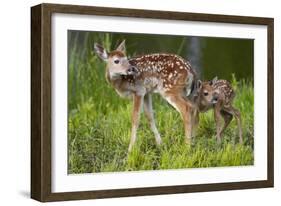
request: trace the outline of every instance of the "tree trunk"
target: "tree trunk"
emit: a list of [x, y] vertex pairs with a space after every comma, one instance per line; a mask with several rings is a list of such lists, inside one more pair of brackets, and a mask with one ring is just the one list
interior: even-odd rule
[[194, 69], [198, 76], [198, 78], [201, 78], [202, 66], [202, 42], [199, 37], [191, 37], [187, 46], [187, 55], [188, 59], [190, 62], [193, 69]]

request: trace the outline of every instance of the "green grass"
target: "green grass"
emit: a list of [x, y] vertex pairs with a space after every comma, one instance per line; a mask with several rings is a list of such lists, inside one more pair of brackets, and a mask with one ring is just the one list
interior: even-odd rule
[[[215, 125], [212, 111], [200, 115], [200, 122], [196, 137], [190, 146], [184, 143], [184, 133], [183, 124], [179, 114], [164, 100], [157, 94], [153, 96], [153, 102], [157, 125], [163, 141], [162, 145], [157, 148], [154, 137], [150, 129], [147, 121], [142, 113], [138, 134], [138, 138], [133, 150], [130, 154], [127, 153], [130, 137], [132, 102], [121, 98], [106, 81], [104, 75], [105, 66], [89, 49], [79, 50], [72, 46], [69, 57], [68, 103], [69, 113], [68, 125], [69, 173], [82, 173], [145, 170], [151, 170], [206, 167], [252, 165], [254, 160], [253, 144], [254, 96], [252, 83], [244, 80], [237, 81], [233, 75], [232, 84], [236, 91], [236, 97], [233, 105], [241, 111], [244, 143], [238, 145], [238, 131], [235, 119], [223, 134], [223, 140], [221, 145], [217, 144], [215, 136]], [[110, 36], [100, 36], [109, 49]], [[92, 46], [93, 40], [89, 37], [85, 43]]]

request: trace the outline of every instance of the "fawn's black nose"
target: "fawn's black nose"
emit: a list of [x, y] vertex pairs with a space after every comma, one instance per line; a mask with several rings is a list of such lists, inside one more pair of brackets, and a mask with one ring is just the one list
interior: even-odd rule
[[218, 95], [219, 94], [215, 93], [212, 99], [212, 103], [215, 103], [213, 104], [217, 103], [218, 99]]
[[133, 66], [131, 66], [127, 71], [128, 74], [131, 75], [138, 73], [137, 72], [137, 68]]

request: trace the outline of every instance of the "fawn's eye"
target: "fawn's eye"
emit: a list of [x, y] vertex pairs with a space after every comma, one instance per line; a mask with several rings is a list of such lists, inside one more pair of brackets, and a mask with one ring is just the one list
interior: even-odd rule
[[115, 64], [119, 64], [120, 61], [117, 59], [115, 60], [114, 61]]
[[204, 96], [208, 96], [208, 92], [206, 91], [204, 91]]

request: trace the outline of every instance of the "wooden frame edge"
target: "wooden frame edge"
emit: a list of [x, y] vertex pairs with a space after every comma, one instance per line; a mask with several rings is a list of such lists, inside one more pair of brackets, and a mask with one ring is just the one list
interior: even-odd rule
[[205, 192], [224, 191], [228, 190], [249, 189], [267, 188], [272, 187], [271, 181], [265, 180], [263, 181], [236, 182], [230, 183], [223, 183], [192, 185], [175, 186], [155, 187], [141, 188], [123, 189], [109, 190], [89, 191], [73, 192], [51, 193], [43, 202], [63, 201], [74, 200], [101, 199], [108, 198], [140, 196], [162, 195], [173, 194], [188, 193]]
[[31, 7], [31, 198], [38, 200], [43, 202], [47, 200], [51, 193], [51, 11], [42, 4]]
[[267, 50], [268, 57], [267, 62], [268, 88], [268, 119], [268, 123], [267, 140], [268, 138], [267, 158], [268, 166], [267, 164], [268, 182], [269, 180], [271, 186], [274, 187], [274, 19], [269, 19], [268, 21], [267, 28], [268, 26], [267, 33], [267, 43], [268, 43], [267, 47], [268, 51]]
[[152, 10], [148, 10], [125, 8], [101, 7], [90, 6], [86, 6], [67, 4], [60, 4], [44, 3], [40, 6], [53, 13], [63, 13], [85, 15], [100, 15], [104, 16], [106, 10], [106, 16], [132, 17], [139, 18], [144, 18], [167, 19], [179, 20], [190, 21], [202, 21], [209, 22], [226, 23], [224, 22], [231, 23], [247, 24], [262, 25], [268, 25], [274, 18], [266, 17], [240, 16], [236, 15], [209, 14], [203, 13], [182, 12], [176, 11]]
[[42, 7], [39, 5], [31, 8], [31, 198], [38, 200], [42, 200], [42, 183], [41, 152], [41, 144], [42, 140], [41, 135], [41, 91], [41, 63], [42, 59], [41, 52], [41, 34], [42, 36], [41, 25]]

